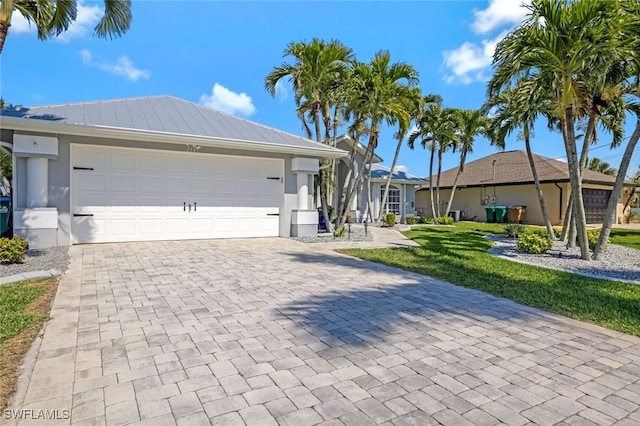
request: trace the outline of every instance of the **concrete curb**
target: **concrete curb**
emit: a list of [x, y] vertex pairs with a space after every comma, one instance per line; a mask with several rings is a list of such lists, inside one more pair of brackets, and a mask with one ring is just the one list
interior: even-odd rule
[[8, 276], [0, 278], [0, 285], [8, 284], [20, 281], [28, 280], [33, 279], [54, 277], [62, 275], [61, 271], [54, 269], [45, 271], [35, 271], [22, 273]]

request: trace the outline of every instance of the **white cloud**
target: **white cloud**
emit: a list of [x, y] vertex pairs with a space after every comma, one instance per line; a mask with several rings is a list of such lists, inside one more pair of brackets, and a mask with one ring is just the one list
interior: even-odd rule
[[11, 21], [11, 25], [9, 30], [9, 34], [36, 33], [36, 27], [30, 24], [27, 20], [20, 12], [14, 11], [12, 15]]
[[457, 49], [443, 52], [444, 64], [451, 72], [445, 76], [445, 80], [449, 83], [457, 81], [467, 84], [477, 81], [483, 81], [487, 80], [486, 70], [491, 65], [493, 56], [496, 46], [504, 37], [508, 31], [504, 31], [493, 39], [487, 40], [482, 40], [480, 45], [469, 42], [466, 42]]
[[526, 17], [528, 10], [525, 5], [530, 4], [532, 0], [489, 0], [489, 5], [483, 10], [474, 10], [474, 20], [471, 25], [471, 29], [478, 34], [486, 34], [501, 28], [508, 28], [493, 38], [485, 38], [477, 42], [467, 41], [456, 49], [443, 52], [444, 60], [444, 67], [448, 70], [444, 78], [447, 83], [459, 82], [464, 84], [468, 84], [478, 81], [485, 81], [489, 78], [487, 72], [491, 64], [496, 45], [504, 38], [509, 31]]
[[116, 63], [109, 63], [99, 59], [98, 60], [94, 59], [92, 53], [87, 49], [83, 49], [80, 53], [84, 64], [89, 66], [98, 68], [106, 72], [124, 77], [132, 81], [136, 81], [140, 79], [148, 79], [150, 76], [150, 71], [136, 68], [131, 60], [126, 56], [119, 57]]
[[275, 86], [275, 90], [276, 98], [281, 102], [285, 101], [289, 96], [289, 85], [284, 85], [286, 84], [281, 81], [283, 80], [278, 80], [278, 81]]
[[481, 10], [474, 10], [474, 21], [472, 24], [472, 28], [476, 33], [485, 34], [499, 28], [506, 26], [512, 26], [519, 23], [524, 19], [528, 12], [523, 4], [530, 4], [532, 0], [490, 0], [488, 8]]
[[[62, 42], [68, 42], [74, 38], [80, 38], [85, 36], [91, 32], [103, 14], [103, 9], [96, 4], [86, 4], [82, 1], [78, 1], [76, 20], [69, 26], [68, 30], [53, 39]], [[20, 12], [13, 11], [10, 32], [15, 34], [30, 33], [35, 33], [37, 29], [35, 25], [31, 24], [24, 18]]]
[[200, 103], [205, 106], [236, 115], [250, 116], [255, 113], [256, 109], [252, 102], [251, 97], [245, 93], [236, 93], [216, 82], [213, 86], [211, 94], [212, 95], [202, 94], [200, 98]]

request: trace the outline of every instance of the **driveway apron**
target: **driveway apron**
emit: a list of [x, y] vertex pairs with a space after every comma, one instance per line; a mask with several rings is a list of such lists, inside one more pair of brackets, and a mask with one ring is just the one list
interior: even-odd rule
[[49, 323], [24, 370], [12, 409], [46, 410], [59, 418], [46, 421], [25, 418], [17, 424], [156, 425], [315, 425], [357, 425], [380, 424], [406, 425], [581, 424], [640, 424], [640, 339], [569, 319], [427, 277], [343, 256], [324, 248], [283, 239], [254, 239], [88, 245], [71, 247], [71, 266], [62, 278]]

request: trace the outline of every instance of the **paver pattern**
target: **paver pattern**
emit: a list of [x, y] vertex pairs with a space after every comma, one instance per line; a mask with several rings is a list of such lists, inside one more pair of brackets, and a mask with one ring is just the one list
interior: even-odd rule
[[[295, 425], [465, 425], [640, 424], [640, 339], [562, 317], [426, 277], [342, 256], [323, 248], [281, 239], [263, 239], [89, 245], [72, 247], [70, 268], [64, 276], [33, 366], [23, 373], [23, 385], [12, 408], [71, 409], [70, 418], [45, 423], [101, 425]], [[45, 424], [39, 419], [18, 424]]]

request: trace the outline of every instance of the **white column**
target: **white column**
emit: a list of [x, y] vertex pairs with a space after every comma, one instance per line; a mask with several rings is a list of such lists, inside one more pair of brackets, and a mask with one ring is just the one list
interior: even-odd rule
[[298, 172], [296, 176], [297, 180], [297, 210], [308, 210], [308, 200], [309, 196], [308, 183], [309, 179], [307, 173]]
[[47, 207], [48, 201], [48, 158], [31, 157], [26, 159], [27, 167], [27, 177], [26, 200], [26, 204], [27, 208], [32, 208]]

